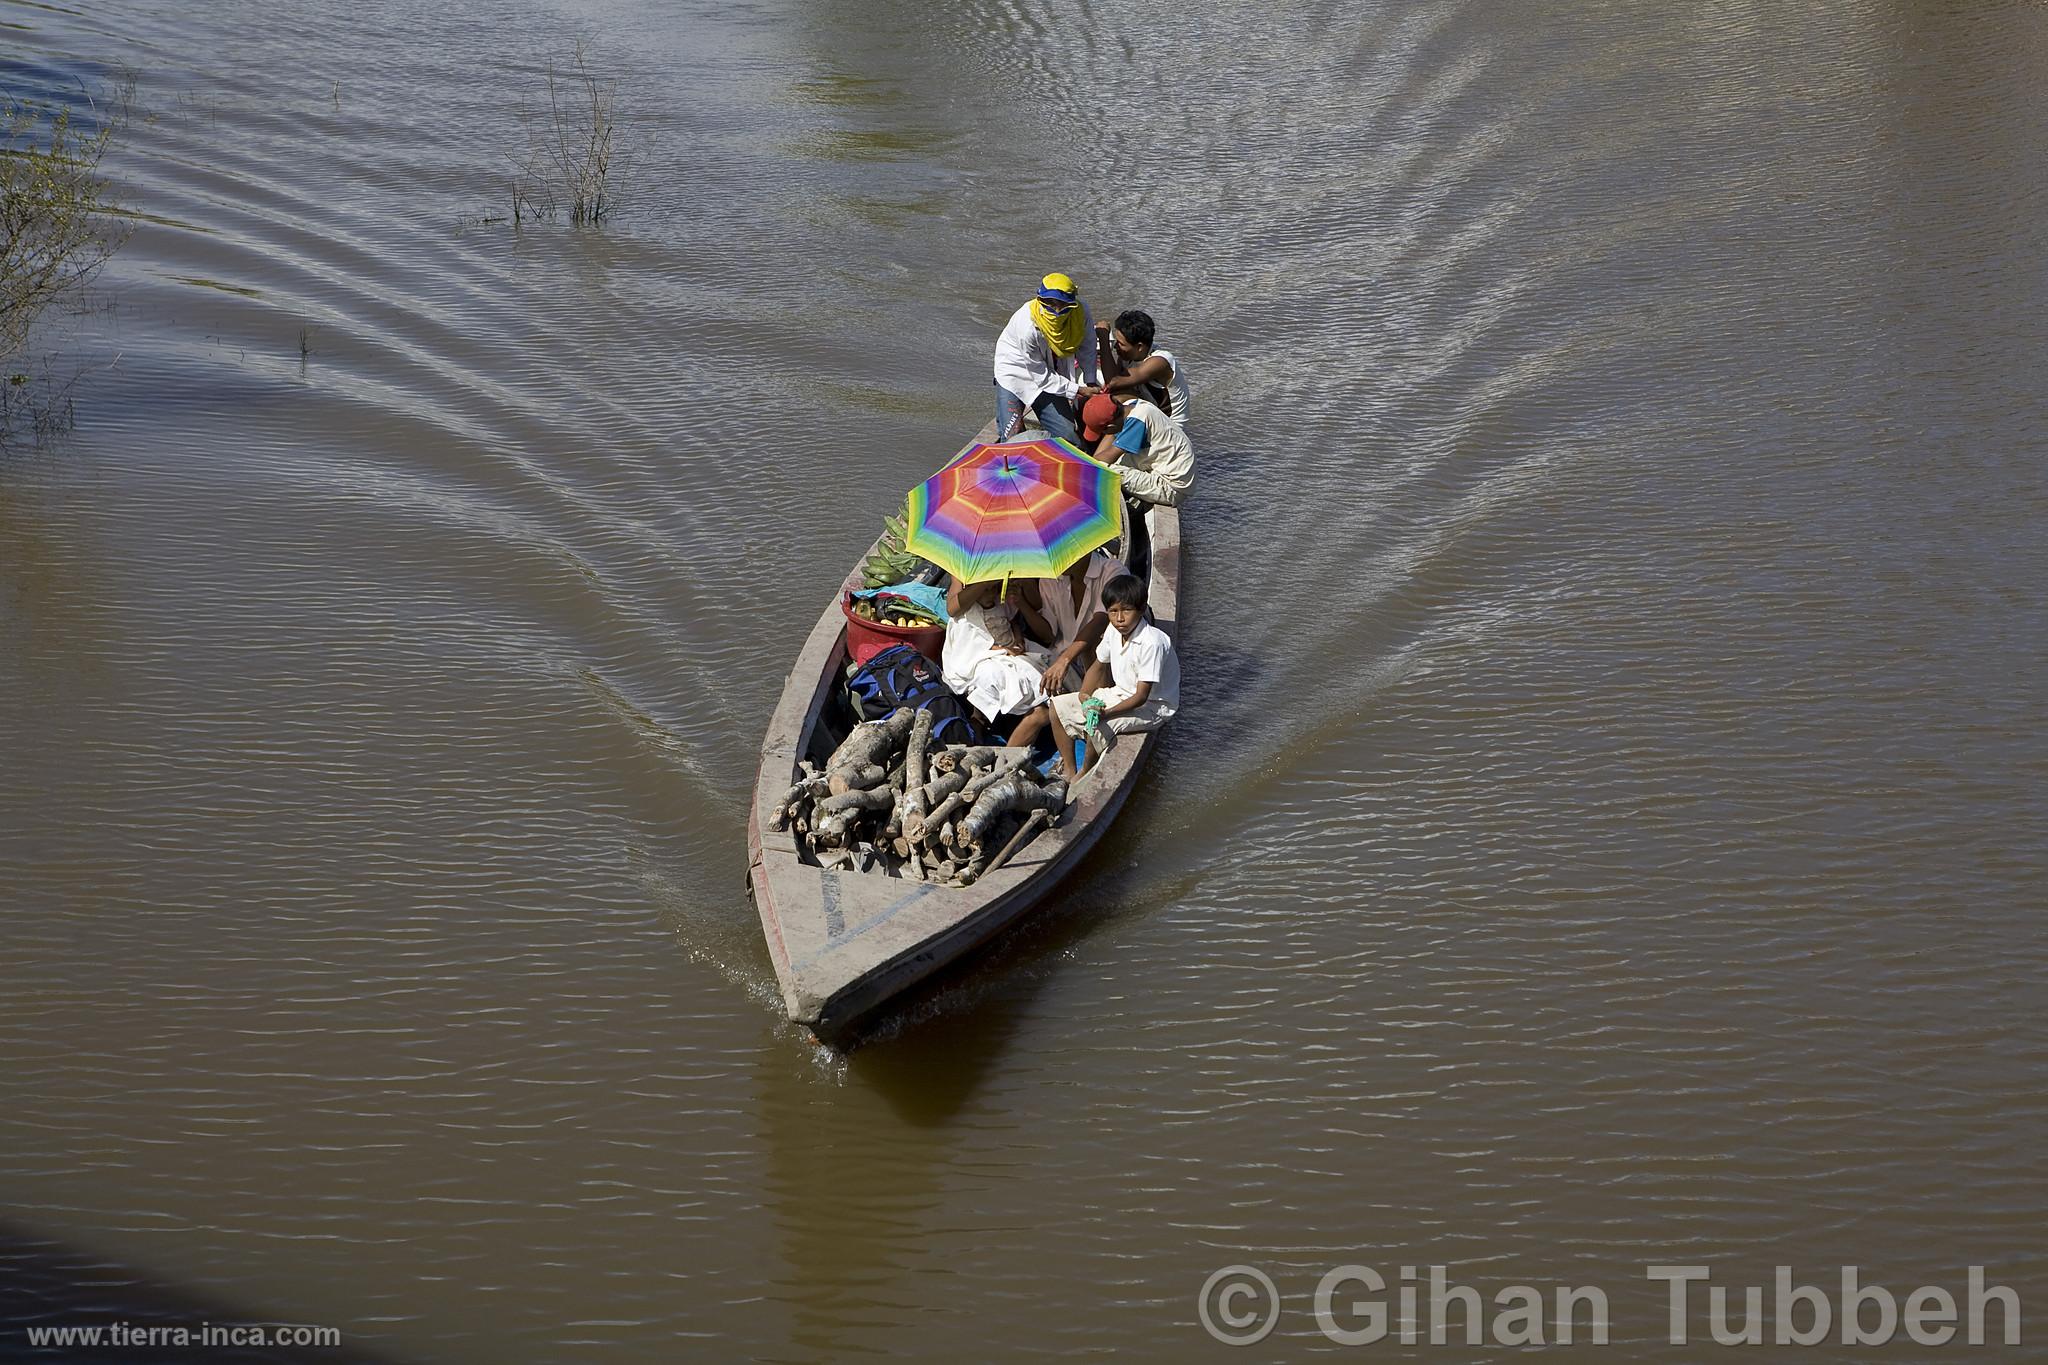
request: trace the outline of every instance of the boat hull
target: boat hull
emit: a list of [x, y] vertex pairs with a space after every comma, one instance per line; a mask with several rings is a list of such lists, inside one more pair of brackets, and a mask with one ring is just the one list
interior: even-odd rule
[[[844, 1046], [872, 1018], [906, 990], [994, 939], [1034, 907], [1074, 870], [1109, 827], [1161, 737], [1156, 733], [1123, 735], [1080, 782], [1058, 824], [1040, 833], [1005, 866], [964, 889], [873, 872], [831, 871], [805, 859], [793, 831], [771, 829], [772, 816], [812, 746], [813, 734], [841, 678], [847, 657], [845, 620], [838, 603], [860, 580], [855, 566], [806, 640], [768, 725], [748, 821], [749, 884], [788, 1016], [828, 1043]], [[1176, 509], [1156, 507], [1148, 518], [1151, 542], [1150, 602], [1154, 620], [1171, 635], [1178, 634], [1181, 543]]]

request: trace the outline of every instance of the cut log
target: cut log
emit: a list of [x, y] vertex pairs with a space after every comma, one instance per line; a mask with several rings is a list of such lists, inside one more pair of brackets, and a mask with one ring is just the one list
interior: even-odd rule
[[932, 772], [936, 775], [965, 770], [985, 770], [995, 765], [1007, 750], [998, 746], [961, 746], [943, 750], [931, 759]]
[[872, 812], [887, 810], [895, 801], [895, 793], [886, 787], [867, 790], [854, 790], [825, 798], [817, 803], [816, 812], [819, 817], [826, 817], [849, 811]]
[[902, 827], [906, 836], [914, 842], [923, 837], [930, 809], [961, 790], [970, 776], [962, 771], [938, 777], [906, 794]]
[[813, 773], [801, 779], [786, 792], [770, 821], [770, 827], [778, 831], [787, 828], [805, 814], [811, 805], [828, 794], [827, 779]]
[[973, 775], [962, 770], [949, 774], [934, 777], [919, 790], [924, 794], [927, 809], [962, 789]]
[[830, 795], [841, 795], [854, 790], [864, 790], [882, 786], [887, 779], [887, 771], [877, 763], [832, 769], [826, 779]]
[[869, 813], [863, 810], [854, 808], [841, 810], [819, 817], [813, 827], [812, 839], [815, 849], [851, 847], [857, 840], [854, 832], [861, 827]]
[[1064, 807], [1064, 791], [1039, 787], [1020, 776], [1013, 776], [983, 789], [968, 814], [959, 821], [959, 841], [979, 853], [1001, 818], [1012, 813], [1023, 816], [1032, 811], [1042, 810], [1055, 813]]
[[933, 713], [927, 710], [919, 710], [915, 715], [906, 748], [904, 785], [907, 790], [921, 788], [929, 780], [928, 765], [928, 751], [935, 719]]
[[[885, 719], [859, 723], [834, 752], [826, 766], [826, 774], [835, 795], [855, 787], [873, 786], [886, 778], [891, 760], [905, 745], [917, 713], [908, 707], [899, 707]], [[880, 768], [880, 775], [872, 782], [856, 782], [844, 780], [844, 776], [871, 767]]]
[[957, 791], [950, 795], [921, 820], [916, 838], [928, 844], [942, 829], [946, 821], [967, 803], [963, 794]]
[[1020, 772], [1030, 757], [1025, 754], [1019, 754], [986, 771], [979, 772], [966, 783], [960, 793], [970, 807], [986, 789]]

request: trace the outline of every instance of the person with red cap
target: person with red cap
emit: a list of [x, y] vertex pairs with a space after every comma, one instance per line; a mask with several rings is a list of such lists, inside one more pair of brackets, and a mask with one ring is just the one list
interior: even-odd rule
[[1035, 413], [1046, 435], [1076, 442], [1080, 436], [1077, 426], [1080, 406], [1100, 391], [1101, 380], [1095, 326], [1072, 278], [1056, 271], [1043, 277], [1035, 297], [1013, 314], [997, 340], [993, 366], [997, 405], [997, 441], [1009, 439], [1021, 428], [1026, 411]]
[[1195, 460], [1185, 431], [1154, 404], [1144, 399], [1121, 399], [1109, 393], [1098, 393], [1083, 403], [1081, 435], [1084, 449], [1092, 449], [1095, 459], [1119, 470], [1125, 494], [1143, 503], [1179, 506], [1192, 486]]

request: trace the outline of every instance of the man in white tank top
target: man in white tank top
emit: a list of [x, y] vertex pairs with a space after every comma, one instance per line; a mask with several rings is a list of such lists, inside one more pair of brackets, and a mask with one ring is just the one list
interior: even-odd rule
[[1187, 426], [1189, 392], [1185, 375], [1172, 352], [1154, 347], [1155, 323], [1144, 311], [1128, 310], [1118, 315], [1114, 327], [1105, 330], [1098, 348], [1105, 360], [1104, 372], [1108, 377], [1102, 389], [1120, 399], [1139, 398], [1149, 401], [1183, 429]]

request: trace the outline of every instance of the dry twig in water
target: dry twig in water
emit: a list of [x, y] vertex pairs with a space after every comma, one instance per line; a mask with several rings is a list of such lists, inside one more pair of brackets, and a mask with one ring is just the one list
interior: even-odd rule
[[527, 136], [526, 158], [512, 182], [513, 220], [516, 225], [528, 218], [553, 218], [565, 204], [572, 224], [601, 224], [617, 207], [614, 176], [624, 170], [623, 146], [619, 138], [615, 82], [599, 78], [590, 68], [586, 44], [579, 40], [574, 51], [572, 70], [564, 75], [550, 62], [545, 69], [546, 106], [538, 111], [522, 108], [520, 117]]

